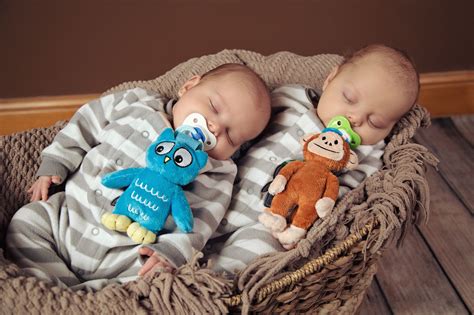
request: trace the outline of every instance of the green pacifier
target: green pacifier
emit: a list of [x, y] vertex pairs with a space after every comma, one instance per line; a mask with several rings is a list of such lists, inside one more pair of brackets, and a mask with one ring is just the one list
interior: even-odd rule
[[342, 116], [334, 116], [330, 121], [327, 126], [327, 128], [332, 128], [337, 129], [343, 133], [343, 136], [345, 140], [349, 143], [351, 149], [354, 149], [358, 147], [361, 143], [361, 138], [356, 132], [352, 130], [349, 120], [346, 117]]

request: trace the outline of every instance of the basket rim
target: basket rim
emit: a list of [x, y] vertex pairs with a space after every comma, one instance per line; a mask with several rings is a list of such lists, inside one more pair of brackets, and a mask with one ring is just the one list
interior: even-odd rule
[[[274, 280], [257, 290], [256, 294], [255, 294], [257, 302], [261, 302], [269, 295], [276, 292], [278, 290], [297, 284], [306, 277], [317, 272], [321, 268], [333, 262], [340, 257], [342, 253], [353, 247], [372, 231], [378, 225], [378, 221], [375, 219], [370, 221], [363, 227], [359, 230], [350, 234], [339, 244], [325, 251], [325, 253], [318, 257], [311, 260], [301, 267], [294, 271], [280, 278]], [[241, 293], [229, 296], [225, 296], [220, 298], [227, 306], [234, 307], [242, 304], [242, 293]]]

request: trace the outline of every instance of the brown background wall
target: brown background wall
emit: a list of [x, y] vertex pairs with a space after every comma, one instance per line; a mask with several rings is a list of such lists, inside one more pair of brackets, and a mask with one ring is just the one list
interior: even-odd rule
[[414, 58], [420, 72], [434, 72], [474, 68], [473, 22], [474, 0], [437, 1], [433, 0], [401, 0], [397, 1], [367, 0], [272, 0], [239, 1], [235, 0], [108, 0], [54, 1], [0, 0], [0, 98], [11, 97], [89, 93], [100, 92], [122, 81], [152, 79], [191, 57], [217, 52], [226, 48], [239, 48], [253, 50], [266, 55], [285, 49], [302, 55], [312, 55], [320, 53], [344, 53], [367, 43], [382, 42], [403, 48]]

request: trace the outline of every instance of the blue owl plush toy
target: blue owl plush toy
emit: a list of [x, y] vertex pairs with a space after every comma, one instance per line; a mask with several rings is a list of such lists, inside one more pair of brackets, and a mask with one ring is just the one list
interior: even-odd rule
[[146, 168], [130, 168], [113, 172], [105, 175], [102, 179], [102, 185], [111, 188], [119, 188], [128, 187], [118, 199], [113, 212], [104, 214], [101, 219], [102, 223], [109, 229], [127, 233], [134, 242], [148, 244], [156, 241], [156, 233], [162, 229], [170, 212], [178, 228], [187, 233], [193, 230], [193, 216], [182, 187], [190, 183], [207, 163], [208, 155], [202, 151], [202, 143], [183, 133], [174, 131], [170, 128], [166, 128], [147, 150], [146, 155]]

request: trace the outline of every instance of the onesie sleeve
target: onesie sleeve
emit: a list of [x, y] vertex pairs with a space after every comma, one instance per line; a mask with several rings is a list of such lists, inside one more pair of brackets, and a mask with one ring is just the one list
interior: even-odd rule
[[140, 89], [133, 89], [112, 94], [93, 100], [80, 107], [78, 111], [74, 114], [70, 121], [56, 136], [51, 144], [41, 152], [42, 161], [36, 175], [38, 176], [47, 175], [59, 175], [62, 183], [68, 175], [77, 170], [87, 152], [100, 143], [100, 139], [104, 130], [120, 113], [123, 108], [139, 100], [146, 100], [154, 97], [147, 94], [146, 90]]
[[338, 198], [340, 198], [352, 189], [356, 188], [361, 182], [374, 173], [383, 167], [382, 157], [384, 152], [385, 144], [383, 140], [378, 143], [374, 145], [360, 145], [355, 151], [357, 154], [359, 160], [359, 164], [354, 170], [346, 172], [339, 177], [339, 181], [340, 185]]
[[176, 267], [178, 267], [190, 261], [195, 251], [201, 251], [211, 236], [217, 229], [229, 206], [232, 194], [234, 180], [238, 169], [232, 160], [221, 161], [209, 158], [205, 168], [185, 191], [186, 197], [192, 209], [194, 220], [194, 225], [192, 233], [185, 233], [176, 228], [172, 233], [165, 233], [158, 236], [157, 242], [146, 246], [152, 249], [165, 258]]

